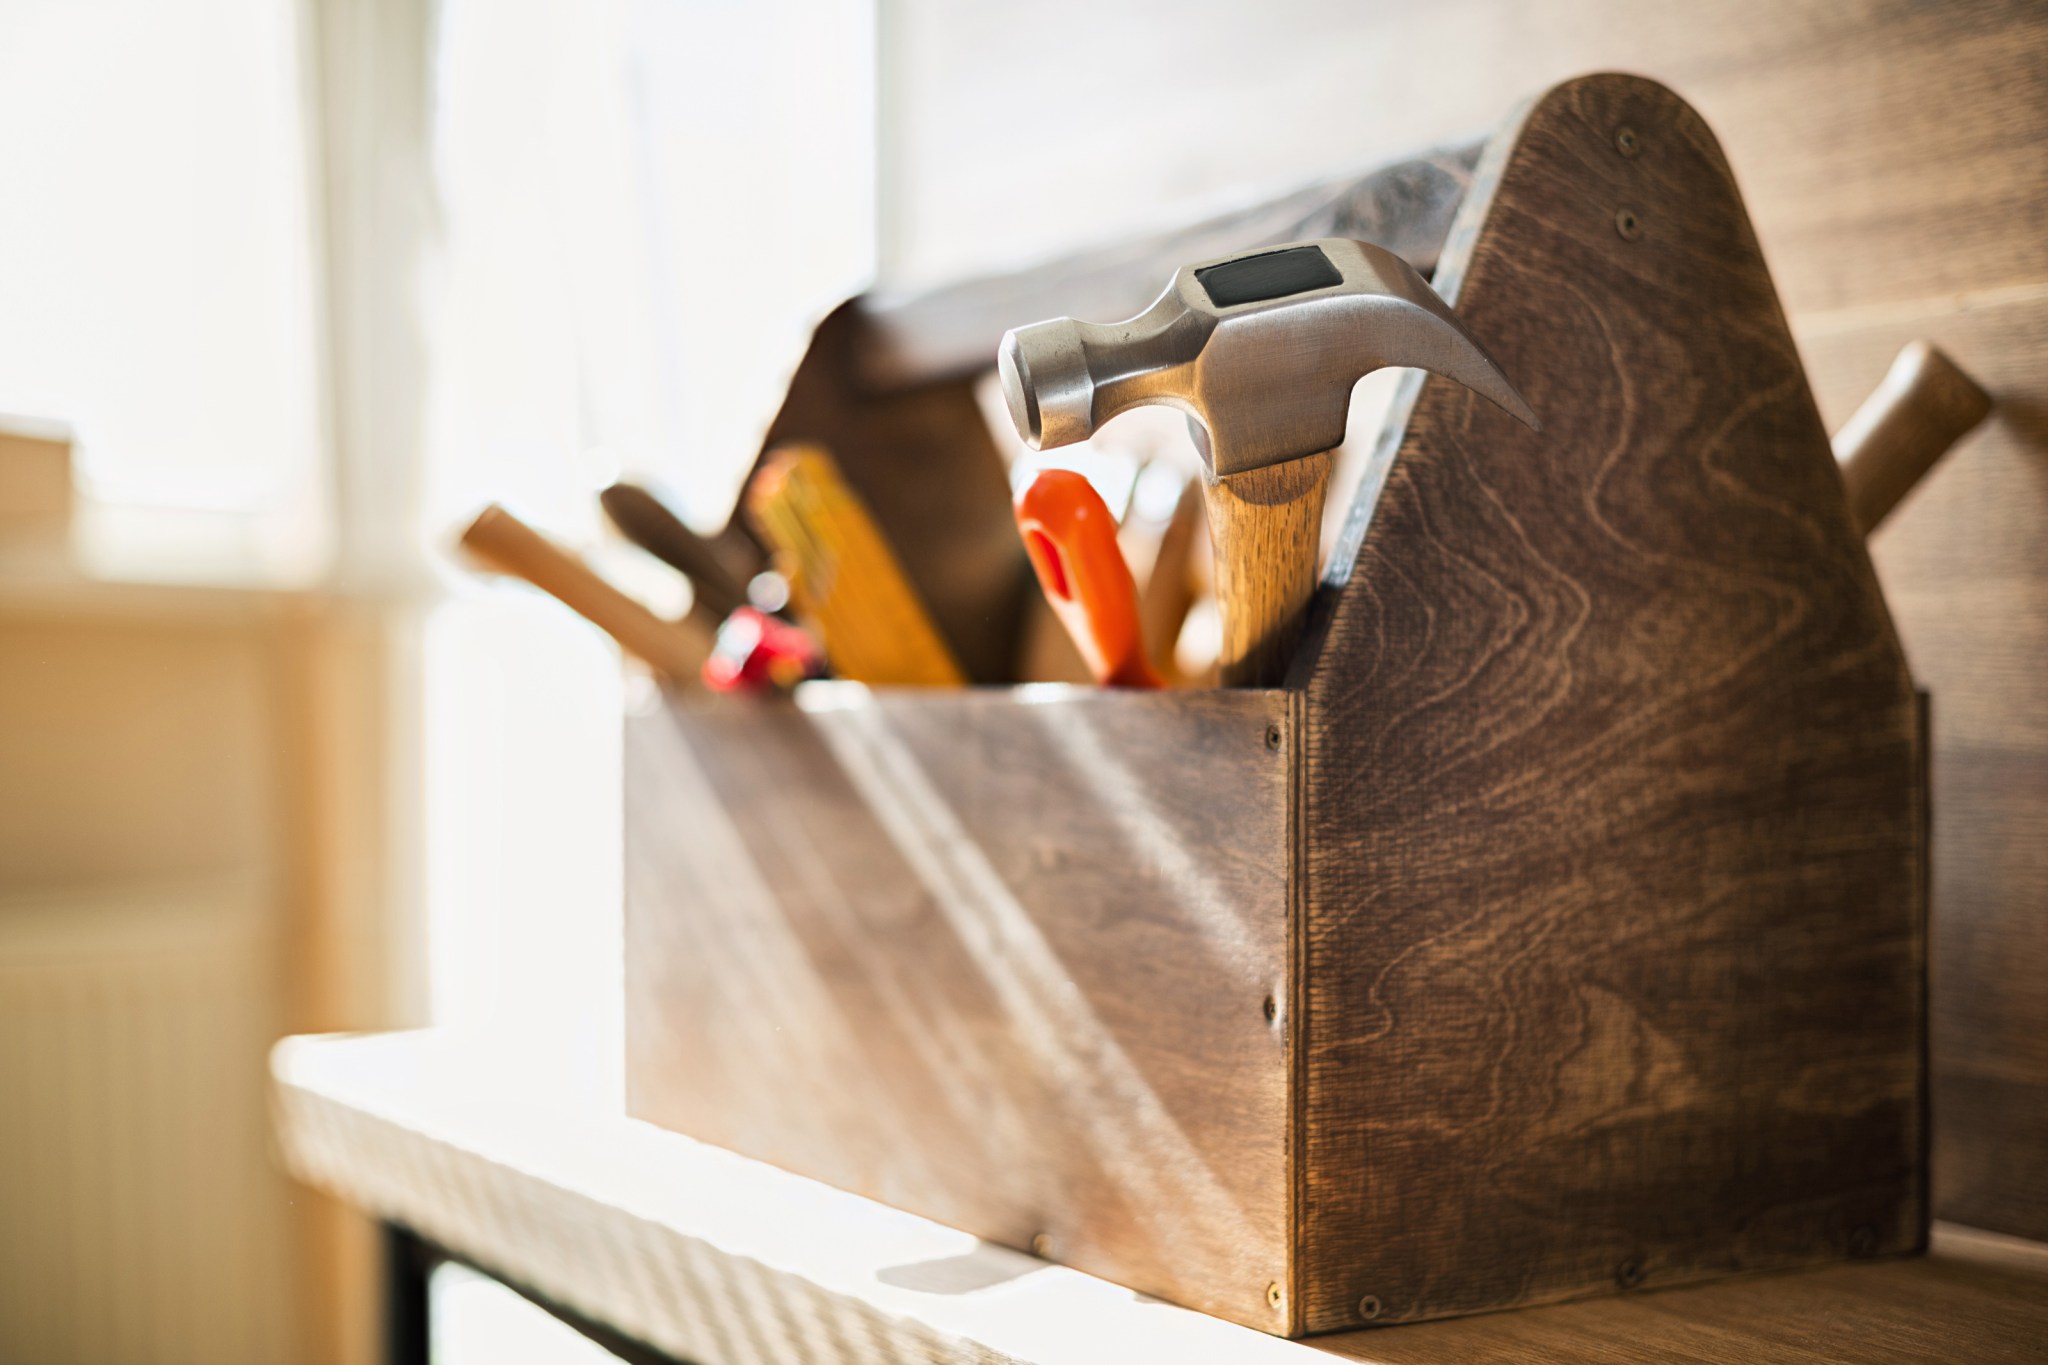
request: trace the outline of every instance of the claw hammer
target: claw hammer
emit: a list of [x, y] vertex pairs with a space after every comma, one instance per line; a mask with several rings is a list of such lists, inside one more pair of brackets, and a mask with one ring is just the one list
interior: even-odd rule
[[1532, 410], [1429, 285], [1398, 255], [1369, 243], [1331, 238], [1262, 249], [1183, 267], [1149, 309], [1124, 323], [1096, 324], [1063, 318], [1009, 330], [996, 357], [1002, 388], [1019, 436], [1034, 450], [1080, 442], [1122, 411], [1150, 403], [1182, 409], [1202, 460], [1223, 641], [1220, 672], [1224, 686], [1273, 686], [1285, 674], [1315, 582], [1320, 523], [1333, 449], [1344, 439], [1352, 388], [1361, 375], [1384, 366], [1418, 367], [1465, 384], [1529, 426], [1541, 429]]

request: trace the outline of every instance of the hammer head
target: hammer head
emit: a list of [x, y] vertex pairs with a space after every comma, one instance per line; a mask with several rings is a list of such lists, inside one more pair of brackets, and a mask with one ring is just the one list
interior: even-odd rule
[[1463, 383], [1535, 429], [1536, 416], [1447, 306], [1403, 259], [1382, 248], [1350, 239], [1321, 239], [1248, 252], [1182, 267], [1159, 299], [1138, 317], [1108, 326], [1061, 318], [1011, 330], [1002, 338], [997, 363], [1008, 408], [1021, 438], [1034, 449], [1049, 449], [1085, 439], [1115, 415], [1135, 405], [1164, 404], [1186, 412], [1210, 470], [1221, 477], [1325, 451], [1343, 442], [1352, 388], [1363, 374], [1387, 366], [1417, 367]]

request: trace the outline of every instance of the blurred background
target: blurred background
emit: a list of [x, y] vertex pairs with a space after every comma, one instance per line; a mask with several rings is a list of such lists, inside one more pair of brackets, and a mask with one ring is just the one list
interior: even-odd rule
[[[2001, 396], [1996, 428], [1922, 494], [1986, 507], [1985, 541], [1957, 548], [1916, 539], [1909, 504], [1877, 554], [1918, 673], [1955, 706], [1943, 741], [1998, 761], [1941, 798], [1975, 822], [1945, 833], [1935, 904], [1959, 929], [1944, 960], [2009, 952], [2007, 906], [2048, 886], [2048, 705], [1993, 688], [1972, 630], [2039, 632], [2047, 565], [2027, 519], [2048, 503], [2043, 395], [2048, 16], [2029, 4], [1511, 3], [799, 0], [0, 0], [0, 1362], [336, 1362], [374, 1359], [375, 1273], [369, 1229], [278, 1173], [268, 1151], [264, 1054], [285, 1033], [433, 1023], [493, 1029], [533, 1048], [617, 1055], [620, 662], [609, 641], [536, 593], [471, 577], [446, 552], [454, 530], [498, 499], [657, 601], [677, 590], [600, 528], [594, 491], [625, 473], [659, 485], [701, 530], [722, 526], [812, 324], [840, 299], [876, 284], [900, 293], [1162, 226], [1485, 130], [1545, 84], [1592, 69], [1631, 68], [1669, 82], [1704, 112], [1735, 165], [1831, 425], [1874, 385], [1901, 340], [1934, 334]], [[456, 1278], [443, 1330], [479, 1334], [449, 1359], [580, 1359], [585, 1344], [492, 1327], [488, 1281]], [[1936, 999], [1937, 1050], [1970, 1027], [1972, 1001]]]

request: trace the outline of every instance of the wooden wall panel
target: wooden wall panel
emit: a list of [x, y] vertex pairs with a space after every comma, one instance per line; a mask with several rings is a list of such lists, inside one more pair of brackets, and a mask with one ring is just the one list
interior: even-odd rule
[[2048, 360], [2048, 284], [1947, 301], [1818, 319], [1802, 330], [1801, 343], [1823, 412], [1838, 423], [1882, 374], [1900, 345], [1922, 335], [1942, 344], [1993, 393], [1999, 407], [1874, 534], [1872, 552], [1916, 676], [1932, 692], [1934, 821], [1932, 1026], [1935, 1200], [1942, 1217], [2024, 1235], [2048, 1238], [2048, 395], [2043, 392], [2044, 360]]
[[885, 272], [896, 282], [934, 282], [1190, 216], [1187, 205], [1251, 187], [1284, 187], [1492, 126], [1511, 102], [1571, 76], [1604, 69], [1638, 72], [1669, 84], [1706, 116], [1736, 169], [1787, 307], [1795, 313], [2048, 278], [2048, 238], [2038, 228], [2048, 189], [2048, 7], [2016, 0], [1912, 4], [1889, 0], [1708, 0], [1678, 7], [1613, 0], [1455, 0], [1421, 7], [1388, 0], [1283, 0], [1257, 5], [1049, 0], [1031, 7], [1030, 30], [1061, 35], [1055, 60], [1041, 42], [1021, 41], [1009, 7], [903, 0], [885, 9]]

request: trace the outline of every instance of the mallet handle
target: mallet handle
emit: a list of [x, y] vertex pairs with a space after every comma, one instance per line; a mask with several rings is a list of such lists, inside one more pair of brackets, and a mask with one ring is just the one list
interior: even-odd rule
[[1219, 661], [1222, 687], [1276, 686], [1287, 672], [1317, 578], [1322, 514], [1332, 462], [1331, 451], [1245, 472], [1220, 477], [1204, 474], [1204, 493], [1215, 566], [1215, 589], [1223, 633]]
[[1842, 470], [1853, 517], [1861, 532], [1869, 535], [1953, 443], [1983, 420], [1993, 404], [1989, 396], [1943, 352], [1924, 340], [1915, 340], [1901, 351], [1884, 379], [1835, 436], [1832, 444]]

